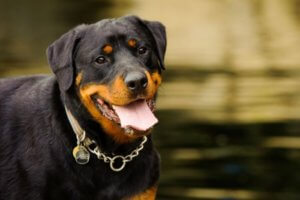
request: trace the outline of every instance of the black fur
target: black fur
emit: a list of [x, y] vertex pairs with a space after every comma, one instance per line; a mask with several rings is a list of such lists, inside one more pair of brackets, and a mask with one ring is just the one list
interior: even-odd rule
[[[72, 150], [76, 145], [76, 138], [65, 114], [64, 105], [67, 105], [81, 125], [87, 132], [88, 136], [96, 140], [99, 145], [105, 152], [126, 155], [138, 146], [140, 140], [127, 144], [118, 144], [110, 137], [102, 131], [101, 127], [81, 104], [77, 94], [77, 90], [74, 81], [76, 74], [83, 70], [87, 71], [81, 82], [99, 82], [109, 84], [113, 77], [120, 73], [136, 68], [143, 67], [150, 71], [163, 69], [163, 59], [165, 51], [166, 39], [164, 27], [160, 23], [144, 21], [134, 16], [130, 16], [112, 20], [103, 20], [95, 24], [79, 26], [65, 34], [48, 48], [47, 52], [49, 63], [56, 76], [34, 76], [0, 80], [0, 200], [84, 200], [117, 200], [136, 195], [157, 184], [159, 175], [159, 157], [153, 146], [151, 136], [139, 156], [127, 164], [124, 170], [120, 172], [113, 172], [106, 163], [97, 159], [95, 155], [91, 154], [91, 161], [86, 165], [77, 165], [72, 155]], [[109, 66], [100, 67], [91, 61], [100, 53], [99, 47], [107, 41], [114, 43], [119, 42], [119, 55], [115, 54], [110, 59]], [[137, 58], [133, 52], [120, 43], [123, 37], [133, 37], [139, 38], [152, 50], [145, 58]]]

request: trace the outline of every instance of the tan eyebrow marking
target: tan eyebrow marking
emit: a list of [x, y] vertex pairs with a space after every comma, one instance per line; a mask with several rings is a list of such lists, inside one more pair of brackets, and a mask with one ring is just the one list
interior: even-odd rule
[[107, 44], [102, 48], [102, 49], [104, 53], [108, 54], [112, 53], [113, 49], [113, 47], [111, 45]]
[[129, 39], [128, 41], [128, 45], [133, 48], [135, 48], [137, 43], [138, 42], [134, 39]]

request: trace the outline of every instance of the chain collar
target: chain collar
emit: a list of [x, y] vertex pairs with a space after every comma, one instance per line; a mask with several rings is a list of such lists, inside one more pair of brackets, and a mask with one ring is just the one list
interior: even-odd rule
[[[116, 172], [122, 171], [125, 167], [127, 163], [133, 160], [133, 158], [137, 157], [142, 149], [144, 148], [144, 145], [147, 141], [148, 140], [146, 136], [143, 136], [143, 139], [139, 146], [126, 156], [118, 155], [116, 155], [112, 157], [108, 156], [103, 152], [101, 150], [97, 143], [86, 136], [86, 132], [80, 126], [78, 122], [65, 105], [65, 110], [69, 121], [76, 136], [77, 141], [77, 145], [73, 150], [73, 155], [75, 159], [75, 161], [79, 164], [87, 164], [89, 161], [90, 155], [89, 151], [90, 152], [97, 156], [98, 160], [102, 160], [106, 163], [109, 163], [110, 169]], [[121, 160], [121, 165], [118, 167], [115, 166], [115, 162], [118, 160]]]
[[[138, 147], [129, 154], [125, 156], [120, 155], [116, 155], [112, 157], [110, 157], [106, 155], [101, 151], [99, 147], [94, 140], [92, 140], [90, 145], [87, 146], [88, 150], [92, 153], [96, 155], [99, 160], [103, 160], [105, 163], [109, 163], [110, 167], [113, 171], [118, 172], [122, 170], [127, 165], [125, 164], [133, 160], [133, 158], [137, 157], [138, 156], [140, 151], [144, 148], [144, 144], [147, 142], [147, 138], [148, 137], [144, 136], [142, 141]], [[122, 163], [121, 166], [117, 167], [114, 166], [114, 164], [117, 159], [120, 159]], [[95, 147], [93, 148], [91, 148], [91, 147], [93, 143]]]

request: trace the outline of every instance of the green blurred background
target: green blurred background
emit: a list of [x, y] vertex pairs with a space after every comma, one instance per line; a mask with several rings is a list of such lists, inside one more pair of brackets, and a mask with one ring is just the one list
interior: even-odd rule
[[6, 77], [29, 74], [50, 73], [46, 60], [45, 53], [47, 46], [65, 32], [77, 24], [94, 22], [103, 18], [134, 14], [149, 20], [158, 20], [167, 26], [168, 45], [163, 85], [160, 90], [157, 114], [161, 123], [154, 129], [154, 136], [162, 158], [162, 172], [158, 196], [158, 200], [170, 200], [214, 199], [227, 200], [245, 199], [300, 200], [300, 136], [300, 0], [84, 0], [0, 0], [0, 77]]

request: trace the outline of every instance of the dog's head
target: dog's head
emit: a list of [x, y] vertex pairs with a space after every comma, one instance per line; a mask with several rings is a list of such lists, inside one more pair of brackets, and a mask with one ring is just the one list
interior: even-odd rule
[[[161, 23], [143, 20], [135, 16], [128, 16], [117, 19], [110, 19], [102, 20], [97, 23], [89, 25], [81, 25], [69, 31], [51, 45], [47, 50], [48, 61], [52, 69], [56, 76], [61, 92], [67, 93], [71, 88], [75, 89], [81, 103], [93, 119], [99, 123], [103, 128], [105, 132], [111, 135], [118, 140], [147, 134], [150, 127], [154, 124], [156, 120], [152, 114], [157, 90], [161, 83], [161, 72], [164, 68], [164, 57], [166, 49], [166, 35], [164, 26]], [[135, 134], [125, 134], [128, 131]]]

